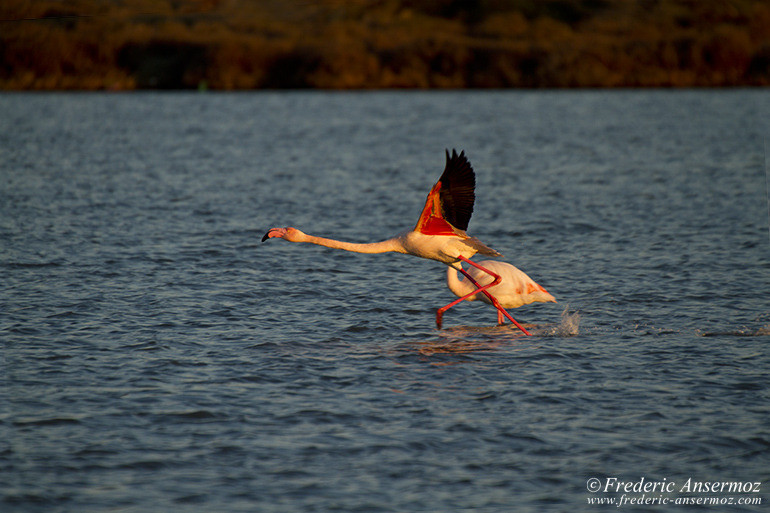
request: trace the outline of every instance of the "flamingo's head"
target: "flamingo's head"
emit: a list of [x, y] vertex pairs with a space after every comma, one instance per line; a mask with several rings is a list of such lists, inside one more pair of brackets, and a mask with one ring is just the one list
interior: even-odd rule
[[287, 227], [283, 228], [272, 228], [263, 236], [262, 241], [263, 242], [270, 238], [281, 238], [293, 242], [301, 242], [304, 240], [305, 234], [299, 230], [295, 228], [291, 227]]

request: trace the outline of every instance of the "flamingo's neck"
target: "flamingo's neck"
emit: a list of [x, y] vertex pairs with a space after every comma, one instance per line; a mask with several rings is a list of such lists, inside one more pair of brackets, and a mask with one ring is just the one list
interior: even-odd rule
[[306, 234], [301, 241], [335, 249], [339, 249], [352, 252], [372, 254], [390, 252], [397, 252], [404, 253], [405, 251], [402, 244], [398, 238], [393, 238], [378, 242], [370, 243], [355, 243], [342, 241], [309, 235]]

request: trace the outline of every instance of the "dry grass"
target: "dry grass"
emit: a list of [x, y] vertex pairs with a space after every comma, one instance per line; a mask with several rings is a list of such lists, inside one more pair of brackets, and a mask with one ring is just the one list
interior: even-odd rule
[[770, 2], [753, 0], [710, 1], [680, 0], [353, 0], [259, 0], [67, 0], [2, 0], [0, 6], [0, 89], [11, 90], [178, 88], [246, 89], [259, 88], [344, 88], [667, 87], [767, 86], [770, 82]]

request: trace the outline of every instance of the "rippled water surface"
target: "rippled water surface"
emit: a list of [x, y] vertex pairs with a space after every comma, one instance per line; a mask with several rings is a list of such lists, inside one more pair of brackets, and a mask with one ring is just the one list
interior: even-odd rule
[[[764, 504], [740, 510], [766, 510], [770, 486], [770, 261], [764, 143], [770, 102], [765, 91], [347, 93], [0, 95], [0, 335], [3, 353], [0, 422], [0, 510], [45, 512], [286, 511], [605, 511], [587, 500], [616, 494], [588, 492], [587, 479], [761, 481]], [[414, 225], [426, 194], [443, 169], [445, 148], [465, 149], [477, 173], [477, 203], [469, 230], [547, 288], [560, 303], [535, 304], [511, 312], [535, 334], [528, 338], [509, 326], [497, 327], [495, 310], [476, 301], [448, 310], [442, 331], [434, 327], [434, 309], [452, 300], [441, 264], [397, 254], [363, 255], [260, 238], [270, 226], [296, 226], [309, 233], [359, 242], [383, 239]]]

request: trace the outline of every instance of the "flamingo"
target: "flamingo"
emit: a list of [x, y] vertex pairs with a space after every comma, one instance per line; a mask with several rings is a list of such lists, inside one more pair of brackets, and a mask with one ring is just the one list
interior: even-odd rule
[[[441, 262], [461, 272], [472, 282], [476, 281], [462, 266], [461, 262], [467, 263], [492, 279], [489, 283], [477, 287], [460, 299], [465, 299], [482, 292], [498, 310], [504, 309], [487, 290], [501, 282], [501, 276], [469, 259], [477, 253], [488, 256], [501, 257], [499, 252], [487, 246], [475, 237], [469, 236], [466, 232], [473, 210], [475, 199], [475, 173], [463, 150], [459, 155], [453, 148], [451, 155], [446, 149], [446, 164], [443, 173], [427, 195], [426, 201], [415, 227], [383, 241], [368, 243], [357, 243], [341, 241], [307, 234], [294, 227], [273, 227], [263, 236], [262, 242], [272, 238], [281, 238], [290, 242], [309, 243], [331, 248], [354, 252], [372, 254], [391, 252], [406, 254]], [[437, 311], [436, 318], [437, 327], [441, 328], [441, 317], [447, 306]], [[506, 312], [509, 319], [525, 334], [530, 334]]]
[[[501, 282], [488, 289], [489, 294], [494, 297], [502, 308], [498, 308], [498, 324], [504, 325], [504, 315], [510, 317], [505, 309], [515, 308], [535, 302], [557, 302], [554, 297], [522, 271], [509, 263], [500, 261], [484, 260], [478, 264], [501, 277]], [[472, 277], [471, 282], [458, 278], [457, 268], [449, 266], [447, 270], [447, 284], [451, 291], [457, 296], [461, 298], [439, 309], [436, 316], [441, 317], [445, 311], [464, 300], [469, 301], [479, 300], [488, 304], [493, 304], [489, 297], [477, 294], [476, 290], [481, 285], [486, 285], [492, 281], [489, 275], [481, 272], [476, 268], [470, 268], [466, 275]]]

